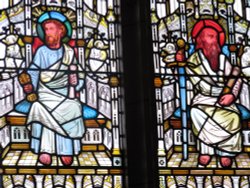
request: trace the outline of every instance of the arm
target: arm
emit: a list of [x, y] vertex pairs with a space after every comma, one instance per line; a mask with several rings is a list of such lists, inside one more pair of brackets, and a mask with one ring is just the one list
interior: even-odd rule
[[40, 73], [39, 68], [37, 64], [41, 64], [40, 63], [41, 58], [40, 60], [38, 53], [37, 52], [35, 56], [33, 62], [28, 69], [27, 72], [24, 72], [19, 75], [19, 81], [20, 83], [23, 87], [24, 91], [27, 95], [27, 100], [31, 102], [33, 102], [37, 100], [37, 96], [35, 92], [33, 92], [37, 90], [37, 89], [39, 78]]
[[30, 76], [31, 76], [31, 82], [33, 86], [35, 92], [37, 89], [39, 78], [40, 72], [38, 67], [34, 64], [31, 64], [31, 65], [28, 70], [29, 71], [27, 71]]
[[29, 68], [27, 72], [28, 73], [24, 72], [19, 75], [19, 81], [20, 83], [23, 87], [25, 93], [28, 94], [36, 90], [37, 88], [39, 76], [39, 71], [35, 69], [37, 69], [37, 68], [33, 63]]
[[41, 50], [41, 48], [39, 48], [36, 53], [34, 57], [33, 61], [30, 65], [27, 72], [30, 76], [31, 77], [31, 81], [35, 92], [37, 90], [40, 74], [40, 69], [42, 66], [41, 67], [42, 62], [46, 62], [45, 61], [43, 54]]
[[[83, 69], [81, 65], [77, 63], [76, 59], [74, 59], [74, 61], [72, 65], [70, 65], [70, 70], [71, 68], [75, 69], [76, 73], [72, 72], [70, 75], [70, 85], [74, 86], [76, 91], [80, 91], [83, 87], [84, 86], [84, 82], [85, 74], [83, 73]], [[75, 68], [72, 67], [76, 66], [75, 67]]]
[[32, 102], [36, 101], [37, 99], [37, 95], [34, 91], [32, 84], [31, 77], [28, 73], [24, 72], [23, 72], [19, 75], [18, 79], [19, 77], [19, 81], [20, 83], [23, 87], [24, 91], [27, 95], [26, 97], [27, 101]]
[[219, 100], [219, 104], [223, 106], [228, 106], [232, 104], [237, 98], [240, 92], [241, 87], [242, 83], [242, 79], [240, 78], [239, 77], [240, 73], [240, 69], [239, 67], [235, 67], [232, 69], [231, 76], [233, 77], [229, 78], [229, 79], [223, 90], [223, 93]]

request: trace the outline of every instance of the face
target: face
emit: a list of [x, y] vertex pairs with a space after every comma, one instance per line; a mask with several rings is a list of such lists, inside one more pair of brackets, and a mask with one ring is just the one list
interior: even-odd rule
[[208, 60], [212, 69], [215, 71], [218, 71], [219, 65], [219, 55], [221, 51], [220, 46], [218, 42], [218, 35], [216, 31], [214, 29], [210, 28], [206, 28], [204, 29], [203, 29], [199, 36], [197, 38], [197, 49], [202, 49], [203, 52], [205, 56]]
[[60, 34], [61, 36], [62, 32], [61, 30], [55, 23], [49, 22], [51, 23], [47, 23], [44, 28], [45, 32], [46, 35], [49, 36], [54, 36]]
[[60, 44], [62, 33], [62, 31], [59, 26], [54, 23], [50, 22], [50, 23], [45, 24], [44, 29], [45, 30], [46, 42], [49, 46], [55, 46], [59, 44]]
[[218, 43], [217, 33], [214, 29], [208, 28], [206, 28], [206, 32], [204, 32], [203, 39], [203, 41], [207, 44], [211, 45], [212, 44]]

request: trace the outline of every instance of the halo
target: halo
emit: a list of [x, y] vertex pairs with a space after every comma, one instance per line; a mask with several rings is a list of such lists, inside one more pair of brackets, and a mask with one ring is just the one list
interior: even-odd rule
[[217, 31], [219, 38], [220, 47], [221, 45], [222, 47], [225, 43], [226, 37], [225, 38], [225, 33], [222, 27], [218, 23], [213, 20], [208, 20], [209, 19], [205, 20], [201, 20], [196, 23], [193, 28], [192, 33], [192, 38], [195, 39], [204, 28], [211, 28]]
[[42, 25], [44, 21], [49, 20], [56, 20], [62, 23], [65, 27], [67, 31], [66, 34], [62, 40], [62, 42], [66, 43], [67, 42], [69, 41], [72, 35], [72, 28], [71, 24], [67, 18], [62, 13], [55, 11], [44, 12], [38, 19], [37, 24], [37, 32], [40, 39], [45, 40], [45, 36], [44, 31]]

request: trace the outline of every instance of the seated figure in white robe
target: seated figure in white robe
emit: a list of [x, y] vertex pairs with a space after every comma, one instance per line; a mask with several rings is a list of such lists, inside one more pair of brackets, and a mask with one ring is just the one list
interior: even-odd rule
[[232, 158], [242, 151], [241, 124], [240, 123], [239, 111], [236, 107], [235, 102], [239, 94], [242, 80], [236, 76], [240, 73], [239, 68], [232, 66], [226, 57], [221, 52], [221, 48], [224, 44], [225, 36], [223, 30], [220, 25], [210, 20], [202, 20], [196, 24], [193, 30], [192, 36], [196, 44], [196, 51], [191, 55], [187, 61], [187, 65], [186, 72], [195, 89], [195, 95], [192, 101], [190, 114], [192, 122], [192, 128], [194, 133], [198, 139], [198, 149], [200, 153], [199, 162], [202, 165], [208, 165], [212, 155], [219, 155], [222, 167], [230, 167], [232, 163]]
[[[64, 165], [71, 165], [73, 161], [73, 155], [78, 155], [81, 150], [81, 140], [85, 132], [82, 116], [82, 107], [78, 99], [72, 98], [74, 99], [69, 98], [69, 87], [74, 84], [78, 90], [83, 86], [84, 75], [81, 66], [76, 62], [74, 50], [69, 46], [65, 44], [61, 44], [61, 40], [67, 31], [65, 26], [60, 21], [54, 20], [47, 20], [42, 24], [45, 34], [45, 39], [46, 45], [39, 47], [29, 68], [28, 73], [31, 77], [32, 82], [32, 86], [28, 85], [23, 87], [27, 94], [32, 87], [37, 92], [38, 98], [32, 105], [27, 120], [28, 128], [31, 132], [31, 150], [38, 154], [39, 154], [39, 161], [45, 165], [50, 165], [52, 161], [51, 155], [55, 155], [60, 156], [61, 160]], [[70, 66], [78, 67], [78, 72], [73, 74], [69, 74]]]

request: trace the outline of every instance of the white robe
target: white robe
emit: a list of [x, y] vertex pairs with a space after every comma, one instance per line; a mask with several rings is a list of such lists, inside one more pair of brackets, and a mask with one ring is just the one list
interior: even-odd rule
[[[220, 54], [220, 63], [218, 72], [214, 72], [210, 67], [209, 63], [201, 51], [197, 51], [188, 60], [188, 64], [186, 71], [195, 89], [195, 96], [192, 101], [191, 111], [190, 113], [192, 121], [192, 128], [194, 133], [201, 142], [198, 148], [202, 154], [214, 154], [215, 152], [220, 155], [228, 156], [232, 156], [239, 152], [242, 150], [241, 127], [238, 108], [237, 110], [235, 103], [228, 106], [221, 106], [218, 102], [226, 83], [226, 76], [230, 75], [232, 68], [231, 64], [227, 60], [224, 55]], [[240, 84], [242, 80], [238, 79], [233, 89], [233, 94], [237, 96], [239, 92], [237, 88]]]
[[[40, 75], [37, 88], [38, 100], [32, 104], [27, 121], [28, 127], [31, 131], [32, 141], [31, 146], [37, 153], [42, 152], [61, 155], [69, 155], [78, 154], [81, 149], [80, 139], [82, 138], [85, 131], [82, 116], [82, 107], [80, 102], [76, 99], [70, 99], [67, 97], [69, 82], [67, 71], [72, 63], [76, 63], [74, 60], [74, 53], [73, 49], [64, 44], [64, 51], [62, 59], [60, 59], [47, 69], [45, 70], [40, 69]], [[49, 52], [53, 54], [53, 51], [47, 50]], [[37, 53], [36, 55], [46, 55]]]

